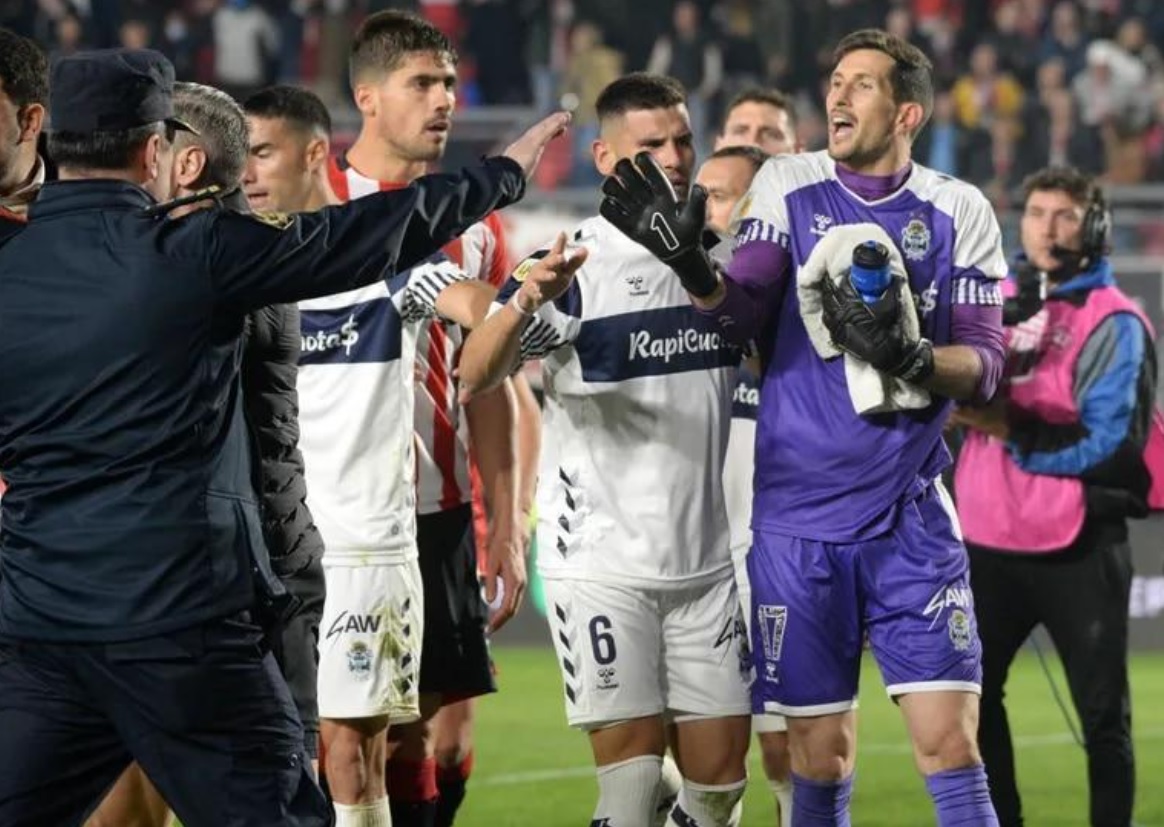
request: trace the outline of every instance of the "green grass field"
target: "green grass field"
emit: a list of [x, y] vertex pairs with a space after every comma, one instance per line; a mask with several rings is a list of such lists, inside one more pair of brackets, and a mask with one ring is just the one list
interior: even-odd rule
[[[456, 823], [462, 827], [576, 827], [587, 824], [597, 792], [585, 736], [566, 728], [559, 679], [551, 648], [501, 648], [495, 650], [503, 691], [481, 702], [477, 732], [476, 765], [467, 800]], [[1084, 754], [1072, 739], [1036, 659], [1026, 654], [1014, 665], [1007, 692], [1027, 824], [1031, 827], [1083, 827], [1088, 823]], [[853, 805], [853, 822], [864, 827], [897, 827], [933, 824], [928, 797], [914, 767], [898, 711], [886, 698], [872, 660], [867, 658], [862, 683], [859, 740], [858, 778]], [[1138, 764], [1137, 827], [1164, 827], [1164, 655], [1136, 655], [1132, 667], [1134, 729]], [[751, 783], [745, 801], [744, 827], [774, 824], [773, 805], [760, 768], [756, 749], [750, 756]], [[1056, 661], [1052, 669], [1059, 687], [1066, 688]]]

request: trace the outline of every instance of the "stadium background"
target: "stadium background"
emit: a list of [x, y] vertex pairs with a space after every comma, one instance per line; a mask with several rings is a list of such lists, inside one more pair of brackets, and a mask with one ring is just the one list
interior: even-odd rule
[[[979, 184], [997, 206], [1008, 252], [1017, 250], [1016, 190], [1024, 175], [1050, 162], [1069, 162], [1102, 177], [1114, 211], [1114, 267], [1124, 289], [1141, 301], [1159, 332], [1164, 326], [1164, 6], [1159, 0], [678, 0], [44, 0], [0, 0], [0, 24], [36, 38], [53, 57], [88, 47], [152, 45], [172, 58], [181, 78], [219, 86], [239, 97], [274, 81], [310, 85], [332, 109], [339, 150], [354, 140], [359, 118], [349, 102], [343, 61], [352, 29], [364, 14], [385, 8], [412, 8], [453, 36], [461, 54], [458, 110], [445, 166], [454, 166], [497, 148], [542, 112], [563, 104], [576, 112], [572, 136], [552, 147], [523, 206], [505, 212], [512, 254], [519, 257], [594, 210], [597, 201], [587, 149], [595, 131], [593, 101], [603, 85], [626, 71], [649, 68], [669, 72], [694, 90], [690, 104], [700, 146], [708, 149], [725, 102], [739, 89], [758, 84], [775, 86], [794, 96], [802, 141], [809, 150], [824, 145], [821, 81], [832, 45], [841, 33], [869, 25], [887, 28], [920, 46], [934, 60], [939, 88], [934, 117], [914, 148], [917, 161]], [[482, 707], [476, 777], [459, 825], [582, 824], [595, 793], [585, 740], [563, 726], [559, 684], [534, 583], [530, 606], [496, 640], [503, 692]], [[1066, 689], [1053, 655], [1046, 675], [1033, 649], [1015, 665], [1009, 695], [1030, 825], [1086, 824], [1083, 758], [1050, 684]], [[1164, 826], [1164, 542], [1164, 516], [1132, 525], [1136, 575], [1132, 600], [1132, 671], [1139, 778], [1137, 824]], [[930, 812], [897, 715], [885, 698], [873, 667], [867, 663], [862, 696], [861, 750], [854, 813], [862, 825], [927, 824]], [[744, 825], [771, 824], [771, 802], [761, 782], [750, 786]]]

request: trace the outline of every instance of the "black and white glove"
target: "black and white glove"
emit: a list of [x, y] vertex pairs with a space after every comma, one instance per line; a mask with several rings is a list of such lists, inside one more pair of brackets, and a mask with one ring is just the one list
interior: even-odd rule
[[685, 204], [680, 202], [670, 182], [649, 152], [639, 152], [633, 162], [623, 158], [615, 165], [614, 175], [606, 178], [601, 189], [605, 195], [599, 213], [629, 238], [649, 250], [655, 257], [675, 271], [685, 289], [699, 299], [710, 295], [718, 285], [718, 277], [703, 244], [705, 226], [707, 191], [695, 184]]
[[902, 323], [898, 288], [893, 284], [876, 303], [867, 304], [853, 287], [846, 272], [836, 283], [828, 274], [822, 281], [822, 319], [835, 346], [883, 372], [912, 383], [922, 382], [934, 373], [933, 343], [923, 338], [910, 340], [905, 334]]

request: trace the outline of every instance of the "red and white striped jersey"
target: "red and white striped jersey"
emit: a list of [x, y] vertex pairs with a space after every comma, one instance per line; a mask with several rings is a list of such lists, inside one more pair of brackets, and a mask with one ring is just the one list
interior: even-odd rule
[[[460, 327], [435, 320], [427, 323], [416, 345], [416, 388], [414, 425], [417, 438], [417, 513], [428, 514], [454, 508], [472, 501], [467, 427], [461, 416], [453, 374], [463, 339]], [[494, 212], [444, 248], [444, 253], [466, 273], [499, 287], [507, 280], [510, 270], [504, 228], [499, 215]], [[336, 195], [345, 201], [372, 193], [402, 187], [402, 183], [376, 181], [355, 170], [342, 157], [334, 159], [328, 172]]]

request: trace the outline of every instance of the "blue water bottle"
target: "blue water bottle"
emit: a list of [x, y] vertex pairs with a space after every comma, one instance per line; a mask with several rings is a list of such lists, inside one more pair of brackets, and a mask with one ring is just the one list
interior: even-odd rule
[[869, 240], [854, 248], [850, 273], [850, 281], [853, 287], [867, 304], [874, 304], [881, 298], [892, 282], [892, 275], [889, 265], [889, 251], [886, 246], [876, 241]]

